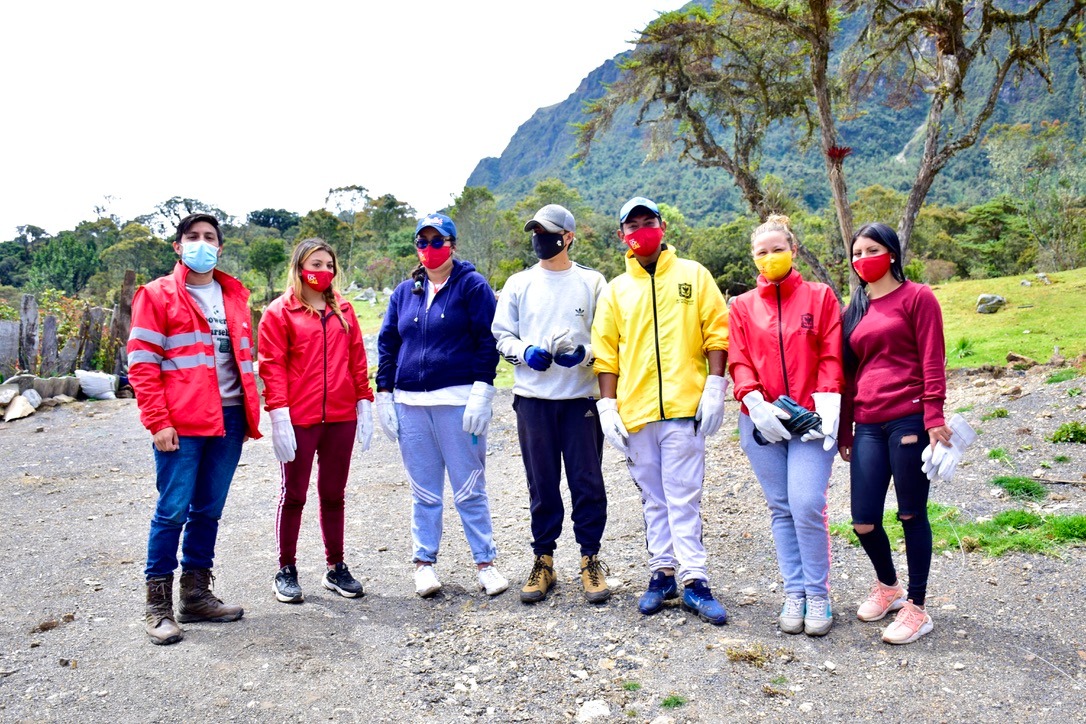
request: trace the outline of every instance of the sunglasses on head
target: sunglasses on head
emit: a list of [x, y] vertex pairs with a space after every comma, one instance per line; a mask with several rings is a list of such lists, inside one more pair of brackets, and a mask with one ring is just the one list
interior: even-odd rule
[[417, 236], [415, 239], [415, 244], [417, 249], [424, 249], [428, 246], [439, 250], [447, 241], [451, 241], [451, 237], [436, 237], [429, 241], [421, 236]]

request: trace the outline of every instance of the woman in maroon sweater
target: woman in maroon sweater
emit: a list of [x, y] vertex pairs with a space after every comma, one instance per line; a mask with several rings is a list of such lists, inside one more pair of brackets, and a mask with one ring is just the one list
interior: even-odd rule
[[[882, 633], [885, 643], [909, 644], [932, 630], [932, 621], [923, 608], [932, 553], [932, 534], [926, 511], [930, 483], [922, 468], [922, 455], [926, 446], [949, 442], [951, 432], [942, 418], [945, 395], [945, 347], [940, 306], [928, 286], [907, 281], [903, 273], [901, 248], [896, 232], [882, 223], [865, 224], [852, 238], [853, 266], [862, 280], [843, 316], [846, 385], [839, 439], [840, 456], [851, 463], [851, 510], [854, 529], [875, 570], [877, 581], [856, 615], [863, 621], [876, 621], [897, 610], [896, 620]], [[884, 502], [892, 476], [904, 533], [909, 580], [907, 593], [898, 580], [887, 535], [882, 525]]]

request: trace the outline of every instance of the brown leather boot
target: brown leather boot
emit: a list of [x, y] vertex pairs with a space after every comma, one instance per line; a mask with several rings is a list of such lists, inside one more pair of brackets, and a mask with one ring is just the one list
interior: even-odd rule
[[145, 630], [153, 644], [160, 645], [166, 645], [178, 642], [183, 639], [183, 631], [178, 625], [174, 616], [172, 593], [172, 587], [174, 576], [172, 574], [167, 576], [153, 578], [146, 580], [147, 590], [145, 625]]
[[611, 592], [606, 581], [606, 577], [609, 573], [609, 568], [595, 555], [590, 556], [582, 556], [580, 569], [582, 582], [586, 599], [592, 603], [602, 603], [610, 598]]
[[210, 569], [196, 569], [182, 572], [180, 580], [180, 603], [178, 611], [178, 620], [185, 623], [198, 621], [225, 622], [239, 620], [243, 615], [242, 606], [225, 604], [211, 592], [211, 585], [214, 578]]

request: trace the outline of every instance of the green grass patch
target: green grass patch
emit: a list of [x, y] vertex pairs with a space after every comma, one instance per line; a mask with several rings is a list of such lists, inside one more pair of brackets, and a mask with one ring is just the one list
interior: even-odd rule
[[1015, 476], [999, 476], [991, 480], [991, 484], [1004, 490], [1013, 498], [1037, 501], [1045, 499], [1047, 495], [1047, 490], [1042, 484], [1028, 478]]
[[969, 404], [955, 409], [954, 412], [961, 414], [967, 413], [973, 410], [974, 406], [973, 404]]
[[1070, 388], [1066, 391], [1069, 397], [1076, 397], [1082, 395], [1082, 388], [1074, 387], [1076, 388]]
[[635, 681], [627, 681], [622, 684], [623, 690], [631, 692], [638, 691], [642, 688], [641, 684]]
[[[1086, 351], [1086, 326], [1080, 322], [1086, 315], [1086, 267], [1069, 271], [1049, 274], [1052, 285], [1035, 284], [1029, 287], [1020, 286], [1021, 276], [962, 281], [937, 285], [933, 290], [942, 308], [949, 368], [972, 367], [988, 364], [1005, 366], [1007, 352], [1012, 351], [1039, 360], [1049, 359], [1054, 346], [1059, 346], [1062, 355], [1071, 359]], [[975, 313], [977, 297], [983, 293], [999, 294], [1007, 300], [1007, 305], [996, 314], [984, 315]], [[971, 344], [972, 356], [958, 357], [954, 352], [956, 340], [968, 339]]]
[[1008, 465], [1013, 465], [1009, 455], [1005, 449], [1001, 448], [993, 448], [988, 451], [987, 456], [988, 458]]
[[997, 408], [981, 416], [981, 421], [986, 421], [994, 419], [1006, 418], [1009, 417], [1009, 411], [1004, 408]]
[[1063, 424], [1053, 434], [1051, 441], [1055, 443], [1086, 443], [1086, 425], [1076, 421]]
[[352, 301], [351, 303], [354, 309], [359, 322], [360, 328], [364, 335], [375, 334], [379, 331], [387, 309], [387, 301], [382, 302], [372, 305], [370, 303], [361, 301]]
[[682, 696], [672, 694], [663, 699], [660, 706], [665, 709], [674, 709], [682, 706], [688, 703], [688, 699]]
[[[1058, 516], [1043, 516], [1027, 510], [1010, 510], [999, 513], [989, 520], [969, 521], [963, 519], [958, 508], [929, 502], [928, 513], [933, 532], [933, 549], [936, 554], [949, 549], [982, 552], [995, 558], [1009, 551], [1055, 554], [1062, 545], [1086, 540], [1086, 515]], [[883, 524], [892, 542], [903, 543], [902, 527], [896, 516], [896, 511], [890, 510], [884, 516]], [[831, 533], [846, 539], [854, 546], [860, 545], [849, 523], [835, 523], [830, 525]]]
[[1045, 380], [1045, 384], [1052, 384], [1064, 382], [1073, 379], [1078, 376], [1077, 371], [1071, 368], [1066, 368], [1049, 375]]
[[1070, 457], [1066, 455], [1056, 455], [1053, 460], [1057, 463], [1067, 463], [1071, 461]]

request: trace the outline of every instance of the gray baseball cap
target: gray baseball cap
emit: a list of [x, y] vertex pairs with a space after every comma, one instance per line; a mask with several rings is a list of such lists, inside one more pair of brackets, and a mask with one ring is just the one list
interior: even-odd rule
[[531, 220], [525, 224], [524, 231], [531, 231], [537, 226], [550, 233], [574, 232], [576, 224], [573, 216], [570, 211], [558, 204], [550, 204], [539, 209]]

